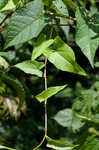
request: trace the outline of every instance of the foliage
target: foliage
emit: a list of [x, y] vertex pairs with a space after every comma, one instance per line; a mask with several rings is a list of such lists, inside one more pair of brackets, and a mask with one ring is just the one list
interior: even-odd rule
[[63, 150], [88, 150], [92, 149], [97, 150], [99, 149], [99, 83], [99, 55], [98, 51], [99, 45], [99, 16], [97, 4], [96, 0], [89, 0], [87, 1], [79, 0], [8, 0], [1, 0], [0, 3], [0, 120], [0, 149], [21, 150], [44, 150], [48, 149]]

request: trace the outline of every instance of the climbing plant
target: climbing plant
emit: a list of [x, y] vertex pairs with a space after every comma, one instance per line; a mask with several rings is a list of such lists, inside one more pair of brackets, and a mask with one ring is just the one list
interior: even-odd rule
[[[26, 111], [25, 110], [26, 102], [26, 92], [27, 90], [24, 82], [23, 84], [24, 78], [18, 79], [13, 72], [16, 70], [18, 74], [20, 72], [26, 74], [27, 78], [31, 75], [31, 76], [40, 78], [41, 80], [44, 79], [43, 86], [43, 91], [39, 90], [36, 95], [34, 93], [30, 93], [32, 99], [36, 101], [42, 105], [45, 112], [44, 118], [45, 122], [44, 129], [44, 134], [39, 145], [35, 146], [33, 145], [33, 150], [39, 149], [46, 140], [47, 142], [47, 148], [59, 150], [73, 150], [71, 149], [80, 150], [88, 150], [91, 148], [95, 150], [99, 150], [99, 133], [98, 129], [99, 121], [99, 114], [98, 110], [99, 104], [99, 81], [93, 84], [90, 88], [85, 90], [81, 85], [77, 90], [79, 93], [78, 95], [74, 94], [74, 100], [71, 108], [65, 108], [57, 112], [53, 118], [57, 123], [66, 128], [72, 132], [79, 132], [79, 134], [75, 140], [69, 141], [58, 140], [53, 137], [50, 137], [48, 133], [48, 102], [50, 102], [50, 98], [55, 95], [57, 97], [64, 93], [68, 88], [68, 84], [64, 82], [64, 84], [59, 84], [57, 80], [54, 86], [49, 86], [48, 81], [49, 72], [51, 71], [51, 66], [58, 71], [63, 72], [69, 73], [74, 78], [80, 77], [87, 80], [90, 74], [83, 62], [86, 61], [88, 66], [93, 70], [99, 67], [99, 60], [94, 58], [99, 45], [99, 16], [98, 9], [94, 0], [85, 1], [81, 0], [14, 0], [1, 0], [0, 3], [0, 47], [0, 79], [1, 85], [0, 92], [2, 99], [2, 104], [5, 100], [7, 107], [4, 107], [3, 111], [7, 110], [8, 106], [11, 115], [17, 119], [22, 110]], [[78, 53], [81, 53], [80, 61], [78, 63], [76, 56], [78, 57]], [[10, 91], [11, 90], [6, 91], [5, 89], [7, 85], [14, 90]], [[5, 146], [0, 146], [0, 149], [12, 149]], [[11, 112], [11, 107], [15, 106], [14, 110], [15, 114]], [[18, 51], [22, 51], [18, 56], [17, 57]], [[13, 97], [9, 98], [9, 92]], [[22, 50], [26, 46], [25, 52]], [[75, 43], [76, 48], [72, 47]], [[82, 129], [84, 131], [81, 136], [80, 133], [82, 133]], [[19, 55], [23, 56], [22, 60]], [[13, 99], [13, 103], [11, 103], [11, 99]], [[16, 94], [17, 98], [13, 96]]]

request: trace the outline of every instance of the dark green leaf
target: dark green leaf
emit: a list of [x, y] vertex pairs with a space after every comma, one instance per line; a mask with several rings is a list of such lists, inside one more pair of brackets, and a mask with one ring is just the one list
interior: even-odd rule
[[34, 0], [34, 1], [27, 3], [25, 7], [18, 9], [12, 16], [10, 20], [10, 22], [8, 28], [8, 34], [5, 47], [6, 48], [11, 46], [14, 45], [25, 42], [33, 38], [33, 37], [37, 37], [38, 35], [42, 30], [46, 24], [44, 21], [43, 10], [43, 5], [42, 0]]
[[0, 9], [1, 9], [7, 4], [8, 0], [0, 0]]
[[88, 15], [85, 9], [81, 8], [82, 9], [77, 9], [76, 13], [77, 23], [77, 29], [76, 38], [76, 42], [81, 49], [81, 50], [88, 59], [89, 60], [91, 65], [92, 65], [93, 68], [94, 64], [93, 62], [96, 50], [98, 48], [99, 44], [99, 36], [96, 35], [98, 34], [94, 32], [90, 26], [88, 22]]
[[14, 89], [15, 89], [16, 92], [20, 100], [19, 107], [20, 108], [23, 104], [25, 100], [25, 96], [24, 89], [20, 81], [16, 79], [11, 78], [11, 77], [4, 73], [2, 73], [1, 72], [0, 79], [9, 85]]
[[65, 4], [71, 8], [74, 12], [76, 11], [77, 7], [72, 1], [73, 0], [63, 0]]

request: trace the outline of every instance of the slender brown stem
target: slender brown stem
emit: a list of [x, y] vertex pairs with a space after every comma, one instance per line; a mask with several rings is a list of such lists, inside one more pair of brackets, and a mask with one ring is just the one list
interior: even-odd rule
[[48, 14], [49, 14], [56, 17], [60, 17], [74, 21], [76, 20], [76, 18], [72, 18], [71, 16], [62, 15], [60, 14], [54, 13], [48, 10], [46, 10], [45, 13]]
[[[45, 58], [45, 62], [44, 75], [45, 88], [46, 91], [47, 89], [47, 67], [46, 69], [47, 63], [47, 58]], [[45, 136], [47, 136], [47, 100], [45, 100]]]
[[[48, 129], [47, 122], [48, 121], [47, 118], [48, 118], [47, 115], [47, 98], [44, 103], [45, 107], [45, 137], [47, 137], [47, 133]], [[45, 89], [46, 91], [47, 89], [47, 58], [45, 56], [45, 62], [44, 75]], [[51, 31], [50, 34], [49, 39], [51, 39], [53, 30], [53, 27], [51, 27]]]
[[49, 25], [54, 26], [75, 26], [75, 24], [57, 24], [49, 23]]

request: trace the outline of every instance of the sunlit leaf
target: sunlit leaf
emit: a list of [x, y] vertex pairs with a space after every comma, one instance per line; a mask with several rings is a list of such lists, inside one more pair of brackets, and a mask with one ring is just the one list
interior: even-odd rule
[[71, 150], [76, 146], [72, 144], [71, 143], [65, 142], [59, 140], [55, 140], [51, 138], [47, 137], [47, 143], [48, 141], [47, 147], [57, 150]]
[[75, 56], [72, 49], [65, 43], [62, 41], [60, 37], [56, 37], [55, 41], [54, 42], [54, 48], [57, 50], [46, 49], [43, 54], [47, 57], [50, 62], [57, 68], [63, 71], [71, 72], [74, 73], [78, 74], [83, 75], [85, 76], [86, 74], [84, 70], [75, 62]]
[[32, 54], [32, 60], [34, 60], [42, 54], [45, 49], [46, 51], [46, 47], [47, 48], [51, 45], [53, 44], [54, 40], [53, 39], [47, 40], [46, 41], [46, 36], [43, 34], [41, 34], [38, 39], [34, 47]]
[[12, 150], [16, 150], [15, 149], [4, 146], [0, 145], [0, 149]]
[[58, 92], [66, 87], [66, 85], [64, 86], [49, 87], [47, 90], [45, 90], [41, 93], [36, 96], [36, 99], [40, 102], [42, 102], [46, 100], [57, 93]]
[[9, 0], [7, 4], [6, 3], [5, 7], [3, 7], [0, 11], [1, 12], [12, 10], [16, 8], [16, 7], [13, 2], [13, 0]]
[[20, 63], [19, 63], [14, 66], [14, 67], [18, 68], [28, 74], [36, 75], [40, 77], [42, 77], [42, 71], [39, 70], [42, 69], [44, 67], [44, 63], [35, 61], [25, 61]]
[[9, 65], [5, 59], [4, 58], [0, 56], [0, 66], [3, 66], [5, 70], [6, 69], [7, 69]]

